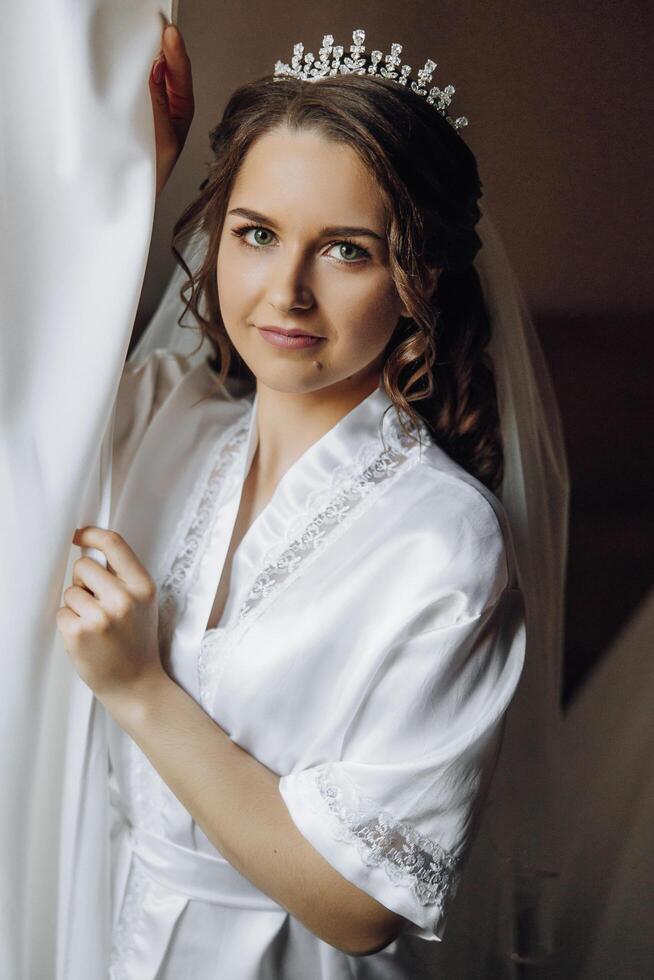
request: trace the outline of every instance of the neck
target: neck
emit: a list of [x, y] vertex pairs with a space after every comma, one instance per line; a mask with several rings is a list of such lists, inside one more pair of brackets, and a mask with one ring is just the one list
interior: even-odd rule
[[379, 369], [356, 375], [334, 385], [309, 392], [299, 393], [278, 391], [257, 380], [257, 413], [258, 445], [253, 464], [258, 481], [274, 487], [297, 459], [347, 414], [378, 387], [380, 379]]

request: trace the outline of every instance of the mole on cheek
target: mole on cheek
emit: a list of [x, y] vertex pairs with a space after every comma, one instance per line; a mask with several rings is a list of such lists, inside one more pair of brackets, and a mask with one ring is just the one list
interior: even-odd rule
[[323, 366], [321, 362], [317, 360], [315, 360], [313, 361], [314, 367], [315, 365], [318, 370], [322, 370], [323, 368]]

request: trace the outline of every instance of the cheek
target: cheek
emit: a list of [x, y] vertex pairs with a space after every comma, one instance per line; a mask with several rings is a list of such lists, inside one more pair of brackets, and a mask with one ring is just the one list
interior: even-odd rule
[[234, 254], [234, 250], [228, 243], [226, 248], [219, 248], [216, 267], [216, 285], [222, 318], [227, 328], [232, 324], [237, 324], [247, 313], [249, 299], [254, 290], [247, 266], [238, 260], [238, 256]]
[[337, 301], [340, 307], [341, 317], [337, 316], [335, 321], [343, 326], [342, 340], [350, 349], [363, 351], [372, 349], [381, 350], [389, 340], [396, 326], [401, 308], [401, 304], [393, 282], [385, 276], [376, 278], [368, 284], [366, 289], [354, 292], [342, 291], [338, 296]]
[[238, 290], [229, 288], [238, 273], [237, 264], [234, 259], [233, 252], [228, 243], [226, 246], [221, 242], [218, 253], [216, 268], [216, 281], [221, 301], [224, 293], [225, 300], [230, 301], [232, 293], [237, 294]]

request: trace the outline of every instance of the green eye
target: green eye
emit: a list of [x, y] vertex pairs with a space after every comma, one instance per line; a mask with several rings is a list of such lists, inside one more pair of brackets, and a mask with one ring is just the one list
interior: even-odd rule
[[[243, 241], [246, 246], [252, 248], [256, 248], [259, 246], [265, 246], [270, 244], [269, 240], [262, 241], [258, 236], [273, 235], [270, 230], [262, 226], [250, 224], [232, 230], [232, 234]], [[256, 237], [254, 243], [247, 237], [252, 231]]]
[[[361, 251], [358, 246], [348, 242], [344, 242], [339, 245], [342, 257], [346, 260], [356, 259]], [[342, 251], [347, 249], [351, 250], [351, 254], [347, 255]]]
[[258, 244], [262, 244], [263, 245], [268, 244], [268, 241], [261, 241], [255, 237], [261, 235], [265, 236], [270, 234], [269, 230], [264, 228], [260, 227], [254, 229], [255, 240], [256, 240]]
[[[264, 226], [250, 224], [232, 230], [232, 234], [241, 240], [245, 246], [252, 249], [261, 248], [271, 245], [274, 233]], [[330, 251], [338, 247], [340, 255], [335, 257], [340, 263], [353, 265], [360, 264], [362, 260], [371, 258], [371, 253], [364, 247], [346, 239], [330, 243]], [[246, 237], [251, 233], [255, 234], [254, 243]], [[264, 241], [260, 237], [264, 235]]]

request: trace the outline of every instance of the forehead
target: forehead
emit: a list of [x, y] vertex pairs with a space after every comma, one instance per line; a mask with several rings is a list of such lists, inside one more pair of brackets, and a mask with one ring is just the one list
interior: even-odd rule
[[376, 184], [353, 149], [346, 144], [330, 140], [314, 130], [295, 131], [285, 128], [265, 133], [254, 142], [241, 165], [230, 195], [229, 207], [247, 207], [278, 219], [280, 224], [301, 219], [309, 224], [365, 224], [383, 232], [385, 217], [384, 204]]

